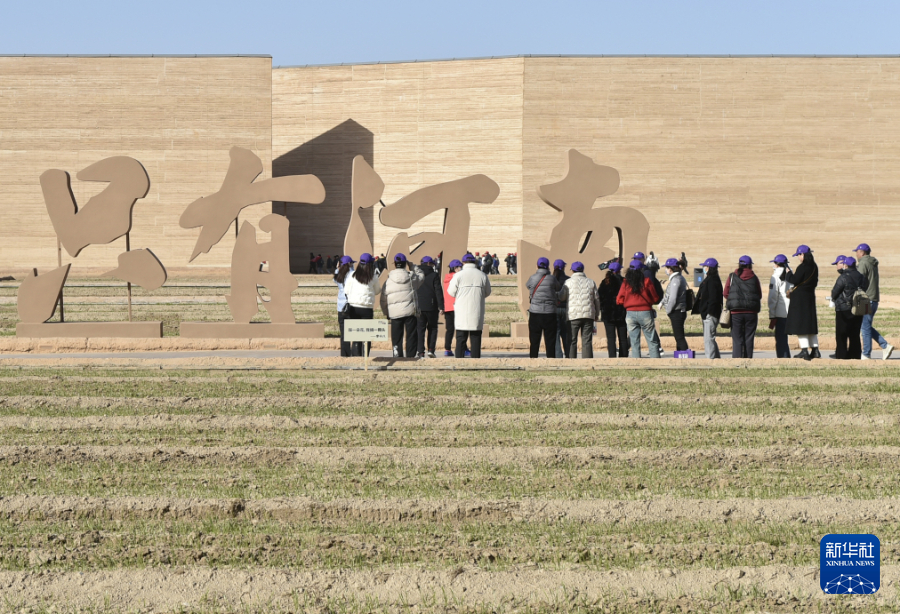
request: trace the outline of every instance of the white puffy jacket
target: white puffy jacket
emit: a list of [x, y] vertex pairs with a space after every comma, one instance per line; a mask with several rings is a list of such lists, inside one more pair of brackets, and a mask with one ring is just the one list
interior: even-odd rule
[[569, 320], [584, 319], [595, 320], [599, 312], [599, 301], [596, 284], [582, 272], [575, 272], [565, 283], [558, 294], [560, 301], [568, 301], [568, 307], [567, 316]]
[[769, 318], [787, 318], [790, 300], [785, 294], [792, 284], [779, 278], [783, 269], [779, 266], [774, 272], [770, 280], [768, 296], [768, 304]]
[[424, 274], [418, 266], [414, 266], [410, 272], [405, 269], [395, 269], [390, 272], [382, 288], [381, 303], [382, 312], [389, 318], [394, 319], [416, 315], [418, 311], [417, 296], [417, 290], [424, 279]]
[[461, 271], [453, 276], [448, 287], [448, 294], [455, 298], [454, 312], [455, 316], [454, 326], [456, 330], [473, 331], [482, 331], [484, 326], [485, 298], [491, 294], [491, 286], [488, 276], [477, 269], [474, 263], [465, 263]]
[[356, 280], [353, 274], [349, 274], [345, 277], [344, 286], [344, 292], [348, 304], [354, 307], [365, 308], [369, 309], [373, 308], [375, 295], [379, 292], [381, 288], [380, 279], [377, 271], [374, 278], [367, 284], [362, 284]]

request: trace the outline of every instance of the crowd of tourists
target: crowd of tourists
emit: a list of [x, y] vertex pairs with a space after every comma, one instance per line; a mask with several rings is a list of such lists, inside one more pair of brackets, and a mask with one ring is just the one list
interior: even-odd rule
[[[700, 264], [704, 272], [695, 296], [683, 274], [687, 269], [687, 258], [668, 258], [662, 265], [654, 256], [636, 252], [626, 269], [618, 259], [599, 265], [606, 273], [599, 285], [585, 275], [583, 262], [568, 264], [558, 258], [551, 269], [548, 257], [538, 258], [536, 272], [527, 279], [529, 356], [538, 358], [542, 339], [546, 358], [577, 358], [580, 338], [582, 358], [592, 358], [596, 322], [603, 323], [609, 357], [641, 357], [641, 336], [645, 339], [650, 358], [663, 357], [657, 322], [657, 308], [669, 318], [676, 347], [675, 355], [692, 354], [684, 331], [688, 314], [701, 316], [705, 356], [713, 360], [721, 357], [716, 336], [719, 328], [731, 329], [732, 358], [753, 358], [764, 289], [750, 256], [741, 256], [723, 283], [716, 258], [708, 258]], [[440, 279], [440, 262], [425, 255], [419, 265], [410, 265], [404, 253], [394, 255], [394, 269], [383, 276], [372, 254], [362, 254], [357, 265], [348, 255], [341, 258], [334, 279], [339, 288], [338, 305], [342, 356], [362, 356], [362, 344], [343, 342], [344, 319], [372, 319], [375, 296], [381, 291], [381, 309], [390, 319], [393, 354], [398, 357], [436, 357], [439, 315], [445, 316], [444, 356], [480, 358], [486, 299], [492, 292], [488, 277], [497, 260], [468, 252], [460, 260], [451, 260], [446, 274]], [[855, 256], [839, 255], [833, 263], [837, 276], [827, 305], [835, 312], [836, 359], [871, 359], [873, 341], [882, 348], [882, 359], [889, 358], [894, 349], [872, 324], [880, 300], [878, 262], [865, 242], [854, 250]], [[795, 271], [784, 254], [774, 256], [766, 300], [770, 329], [774, 331], [776, 357], [791, 358], [788, 336], [797, 336], [801, 351], [793, 357], [807, 360], [820, 359], [815, 291], [819, 283], [819, 268], [809, 247], [801, 244], [793, 255], [799, 260]], [[661, 270], [667, 279], [657, 279]]]

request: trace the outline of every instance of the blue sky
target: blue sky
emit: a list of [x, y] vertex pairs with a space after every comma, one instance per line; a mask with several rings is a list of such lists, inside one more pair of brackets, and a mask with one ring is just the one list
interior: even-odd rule
[[37, 2], [19, 1], [4, 3], [0, 32], [0, 54], [272, 54], [274, 66], [534, 54], [900, 54], [900, 1], [791, 1], [747, 0], [742, 2], [686, 0], [666, 2], [633, 0], [581, 2], [460, 0], [448, 2], [369, 1], [269, 2], [263, 0], [175, 1], [61, 2], [53, 0]]

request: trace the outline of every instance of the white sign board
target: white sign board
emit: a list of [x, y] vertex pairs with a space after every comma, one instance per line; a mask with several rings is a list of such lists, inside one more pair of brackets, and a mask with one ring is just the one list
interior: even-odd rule
[[348, 342], [377, 341], [389, 341], [389, 321], [385, 319], [357, 320], [344, 320], [344, 340]]

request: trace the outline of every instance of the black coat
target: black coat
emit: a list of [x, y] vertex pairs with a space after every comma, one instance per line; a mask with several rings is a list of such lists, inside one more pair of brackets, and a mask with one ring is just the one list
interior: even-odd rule
[[696, 301], [697, 307], [697, 311], [703, 320], [709, 315], [720, 320], [723, 307], [723, 286], [717, 269], [710, 269], [709, 273], [705, 276], [698, 289], [698, 293]]
[[842, 270], [833, 288], [831, 295], [836, 311], [850, 311], [852, 308], [852, 298], [857, 289], [861, 287], [864, 291], [868, 289], [868, 279], [863, 275], [855, 268]]
[[600, 306], [601, 321], [619, 324], [625, 324], [626, 311], [624, 306], [618, 305], [616, 301], [622, 282], [622, 278], [614, 274], [611, 278], [609, 284], [605, 283], [605, 278], [598, 286], [598, 295]]
[[424, 275], [424, 279], [417, 291], [418, 310], [423, 311], [443, 311], [444, 307], [444, 301], [443, 290], [439, 276], [431, 266], [421, 264], [420, 268]]
[[815, 291], [818, 281], [818, 268], [812, 257], [807, 253], [803, 262], [798, 266], [796, 271], [787, 271], [784, 279], [792, 284], [786, 328], [786, 335], [805, 335], [818, 334]]

